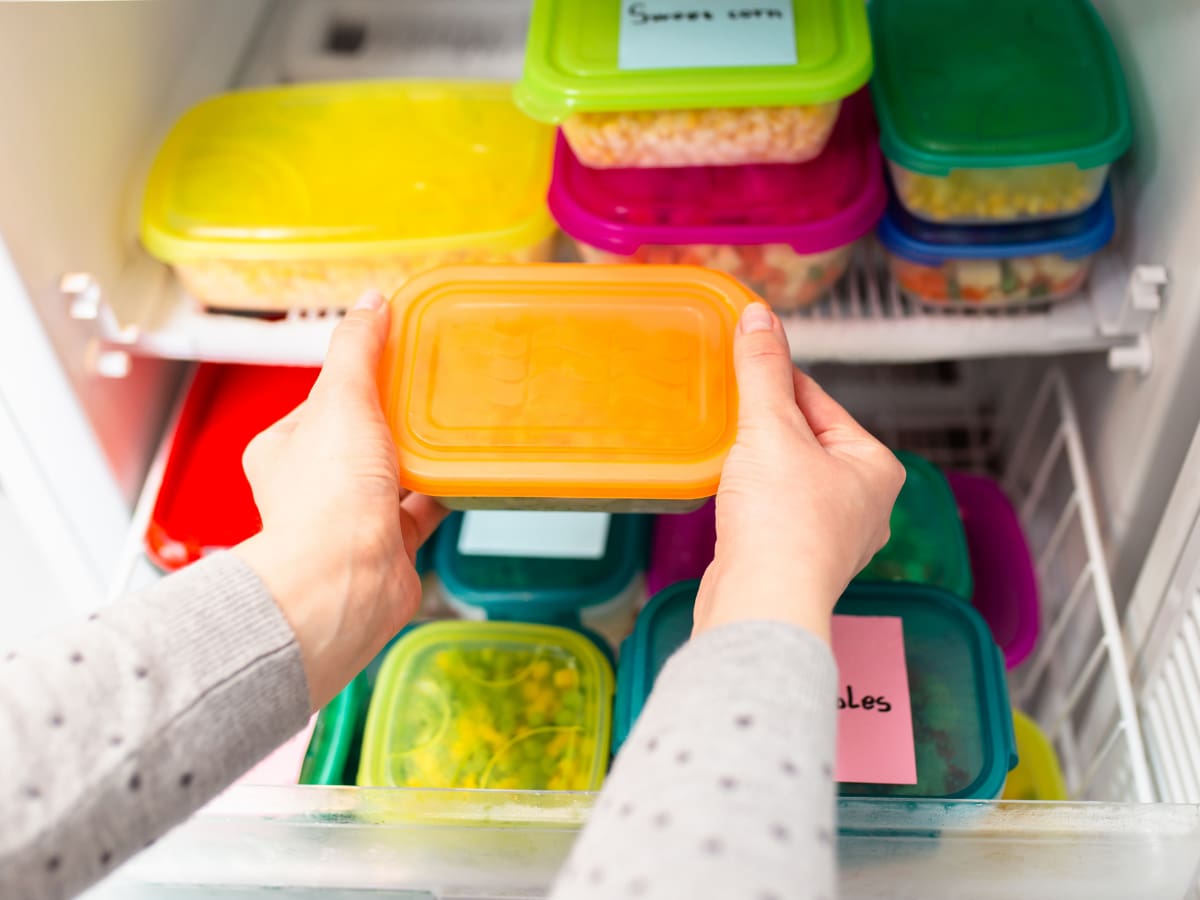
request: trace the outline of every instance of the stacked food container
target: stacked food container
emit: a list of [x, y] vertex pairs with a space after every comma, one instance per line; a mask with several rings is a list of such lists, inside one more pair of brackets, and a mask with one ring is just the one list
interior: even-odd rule
[[[524, 77], [517, 89], [517, 100], [531, 116], [561, 125], [549, 200], [552, 213], [586, 261], [703, 264], [733, 274], [779, 310], [808, 306], [826, 294], [849, 267], [853, 245], [875, 226], [887, 200], [868, 97], [855, 94], [871, 73], [870, 41], [862, 3], [844, 0], [828, 4], [791, 3], [788, 17], [727, 27], [747, 28], [743, 40], [767, 40], [714, 66], [711, 45], [704, 43], [705, 23], [654, 23], [588, 0], [541, 0], [535, 3]], [[694, 57], [668, 58], [663, 45], [642, 43], [696, 25]]]
[[[782, 311], [815, 303], [846, 273], [856, 243], [876, 228], [900, 288], [919, 302], [993, 305], [1054, 300], [1076, 291], [1115, 229], [1107, 167], [1129, 144], [1129, 113], [1111, 46], [1087, 0], [958, 5], [932, 0], [874, 0], [869, 7], [879, 71], [867, 92], [873, 61], [867, 6], [860, 0], [786, 0], [757, 9], [660, 16], [607, 0], [534, 0], [524, 77], [514, 93], [503, 85], [408, 82], [297, 86], [238, 92], [202, 103], [180, 121], [164, 143], [146, 188], [142, 240], [205, 306], [247, 313], [342, 307], [367, 287], [396, 292], [378, 388], [398, 451], [400, 483], [457, 510], [438, 534], [426, 587], [435, 621], [408, 628], [320, 714], [301, 778], [307, 783], [452, 788], [595, 790], [671, 654], [689, 639], [698, 581], [714, 557], [716, 488], [738, 424], [732, 345], [740, 312], [759, 295]], [[900, 452], [908, 477], [891, 517], [891, 537], [837, 604], [838, 621], [891, 619], [897, 626], [915, 776], [907, 781], [842, 776], [842, 794], [940, 798], [998, 797], [1016, 757], [1004, 672], [1027, 657], [1038, 635], [1037, 576], [1015, 512], [997, 483]], [[240, 460], [249, 438], [303, 401], [316, 371], [229, 366], [201, 368], [184, 407], [146, 541], [152, 558], [171, 569], [250, 536], [260, 525]], [[1059, 791], [1037, 734], [1017, 717], [1040, 787], [1011, 782], [1018, 796]], [[550, 264], [558, 225], [574, 242], [584, 264]]]
[[1122, 73], [1108, 34], [1089, 0], [1065, 0], [1050, 4], [1029, 0], [990, 4], [948, 4], [939, 0], [877, 0], [869, 5], [876, 58], [873, 96], [894, 197], [878, 233], [903, 293], [922, 304], [995, 306], [1049, 302], [1070, 296], [1084, 284], [1094, 255], [1113, 234], [1112, 197], [1105, 187], [1110, 165], [1130, 146], [1131, 122]]
[[[906, 783], [860, 781], [838, 774], [842, 795], [898, 796], [934, 798], [996, 798], [1017, 759], [1004, 672], [1024, 662], [1038, 636], [1039, 599], [1033, 562], [1015, 511], [996, 482], [982, 476], [959, 473], [944, 474], [923, 457], [901, 452], [907, 478], [891, 517], [891, 539], [856, 579], [835, 609], [835, 616], [892, 617], [901, 621], [916, 778]], [[660, 516], [655, 524], [648, 578], [656, 590], [621, 649], [613, 729], [614, 750], [619, 749], [639, 715], [664, 664], [690, 637], [698, 580], [713, 557], [714, 534], [712, 506], [681, 516]], [[839, 745], [839, 759], [862, 757], [861, 748]], [[852, 729], [842, 729], [840, 741], [855, 740]], [[841, 659], [835, 623], [834, 653]]]
[[150, 253], [173, 266], [184, 284], [205, 307], [256, 312], [342, 308], [367, 289], [394, 290], [413, 274], [442, 264], [501, 261], [522, 262], [551, 259], [556, 229], [544, 203], [554, 132], [520, 114], [504, 85], [439, 82], [370, 82], [287, 86], [234, 92], [200, 103], [176, 123], [159, 152], [149, 177], [143, 205], [141, 238]]

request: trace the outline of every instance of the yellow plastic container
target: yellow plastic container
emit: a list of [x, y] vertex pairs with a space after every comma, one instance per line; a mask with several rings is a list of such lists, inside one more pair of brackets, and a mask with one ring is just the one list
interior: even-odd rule
[[554, 141], [553, 129], [528, 119], [513, 104], [509, 87], [497, 83], [369, 82], [290, 86], [234, 92], [206, 100], [180, 118], [161, 147], [148, 180], [142, 212], [141, 239], [150, 253], [175, 267], [186, 287], [207, 306], [248, 310], [346, 307], [368, 287], [391, 292], [415, 273], [446, 263], [542, 261], [551, 258], [555, 225], [545, 205]]
[[444, 267], [413, 279], [393, 297], [392, 328], [379, 377], [384, 410], [398, 447], [401, 482], [406, 488], [435, 496], [452, 508], [585, 509], [625, 512], [675, 511], [694, 507], [716, 492], [724, 459], [736, 436], [737, 398], [732, 359], [733, 337], [740, 312], [756, 296], [728, 274], [690, 266], [550, 264], [519, 266]]
[[586, 636], [568, 629], [551, 626], [501, 622], [439, 622], [422, 626], [399, 639], [387, 656], [371, 701], [362, 746], [358, 785], [525, 790], [595, 790], [601, 785], [607, 769], [614, 677], [608, 660]]
[[1006, 800], [1064, 801], [1068, 799], [1068, 793], [1054, 748], [1035, 722], [1021, 712], [1013, 710], [1014, 730], [1019, 761], [1016, 768], [1009, 772], [1002, 796]]

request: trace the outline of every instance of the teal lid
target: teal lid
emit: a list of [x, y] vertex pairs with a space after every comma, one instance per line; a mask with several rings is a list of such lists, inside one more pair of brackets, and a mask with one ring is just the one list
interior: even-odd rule
[[632, 633], [622, 644], [617, 674], [617, 683], [613, 727], [613, 754], [619, 750], [640, 714], [656, 678], [669, 657], [690, 638], [693, 625], [693, 607], [700, 582], [696, 579], [671, 584], [651, 598], [638, 616]]
[[1086, 169], [1111, 163], [1129, 147], [1133, 130], [1121, 66], [1104, 24], [1088, 0], [873, 0], [869, 7], [877, 67], [872, 85], [883, 151], [890, 160], [913, 171], [941, 176], [956, 168], [1005, 168], [1070, 163]]
[[[842, 100], [868, 82], [873, 57], [863, 0], [783, 0], [784, 9], [699, 9], [690, 14], [708, 22], [671, 22], [672, 15], [639, 13], [647, 4], [628, 4], [621, 0], [533, 0], [522, 78], [513, 95], [520, 108], [530, 117], [555, 124], [576, 112], [587, 112], [807, 105]], [[622, 28], [633, 30], [653, 59], [621, 65]], [[765, 58], [764, 40], [778, 40], [781, 26], [793, 32], [785, 42], [795, 51], [771, 65], [750, 64]], [[707, 59], [740, 48], [731, 64], [703, 64]]]
[[[434, 552], [434, 569], [448, 594], [456, 601], [481, 609], [489, 619], [541, 622], [549, 624], [578, 624], [580, 610], [606, 603], [618, 597], [644, 569], [649, 540], [648, 519], [642, 515], [610, 515], [603, 555], [588, 559], [552, 557], [484, 555], [461, 552], [461, 538], [467, 514], [455, 513], [442, 525]], [[550, 515], [565, 516], [595, 516], [608, 514], [519, 512], [507, 514], [517, 523], [524, 518]]]
[[900, 581], [925, 584], [943, 588], [969, 603], [973, 593], [973, 583], [965, 532], [954, 495], [945, 477], [937, 467], [923, 458], [905, 451], [897, 451], [896, 455], [906, 467], [906, 480], [893, 509], [890, 524], [891, 538], [857, 577], [856, 581]]
[[852, 584], [837, 604], [834, 615], [890, 616], [902, 618], [916, 754], [917, 783], [913, 785], [842, 783], [838, 789], [843, 796], [880, 796], [938, 799], [994, 799], [1000, 795], [1008, 772], [1018, 763], [1003, 659], [980, 613], [947, 592], [931, 587], [907, 584]]

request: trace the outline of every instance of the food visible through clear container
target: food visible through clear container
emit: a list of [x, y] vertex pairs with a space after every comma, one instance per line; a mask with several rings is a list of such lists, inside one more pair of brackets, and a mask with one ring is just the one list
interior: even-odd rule
[[1055, 301], [1071, 296], [1082, 288], [1091, 269], [1092, 255], [1070, 260], [1056, 253], [1011, 259], [947, 260], [938, 266], [915, 263], [889, 254], [889, 263], [894, 277], [903, 291], [913, 298], [930, 304], [1001, 305]]
[[1083, 170], [1071, 163], [1013, 168], [954, 169], [944, 176], [922, 174], [892, 163], [890, 169], [897, 194], [907, 209], [915, 215], [937, 222], [972, 223], [1012, 222], [1068, 216], [1080, 212], [1095, 202], [1103, 188], [1109, 167], [1105, 165]]
[[824, 296], [846, 271], [850, 262], [853, 244], [818, 253], [799, 254], [786, 244], [747, 245], [705, 244], [679, 245], [644, 245], [630, 257], [614, 254], [577, 242], [581, 257], [588, 263], [629, 263], [698, 265], [721, 270], [737, 278], [778, 310], [786, 311], [810, 305]]
[[365, 291], [373, 289], [391, 293], [414, 275], [441, 265], [487, 263], [524, 263], [549, 261], [554, 255], [554, 235], [529, 246], [508, 250], [498, 250], [484, 246], [411, 254], [352, 259], [305, 259], [252, 260], [242, 259], [207, 260], [175, 265], [177, 273], [184, 286], [205, 306], [216, 309], [275, 312], [291, 309], [338, 309], [347, 307]]
[[840, 101], [794, 106], [578, 113], [564, 120], [562, 128], [571, 146], [583, 164], [595, 168], [626, 167], [665, 167], [805, 162], [818, 156], [826, 145], [841, 106]]

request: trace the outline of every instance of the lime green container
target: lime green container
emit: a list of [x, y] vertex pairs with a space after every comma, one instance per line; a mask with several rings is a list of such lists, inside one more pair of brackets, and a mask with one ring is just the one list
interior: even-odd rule
[[[762, 13], [756, 23], [729, 10], [695, 12], [708, 21], [683, 24], [645, 21], [625, 0], [533, 0], [523, 76], [514, 93], [518, 105], [534, 119], [561, 124], [574, 153], [586, 167], [718, 165], [807, 161], [821, 152], [837, 117], [840, 101], [864, 85], [870, 77], [873, 57], [863, 0], [791, 0], [790, 7]], [[634, 58], [628, 39], [636, 31], [649, 36], [650, 60]], [[782, 33], [787, 50], [771, 57], [771, 64], [756, 64]], [[727, 56], [722, 64], [704, 64], [717, 53]]]
[[904, 451], [897, 451], [896, 455], [906, 467], [906, 480], [894, 507], [890, 522], [891, 538], [855, 580], [859, 582], [880, 581], [900, 581], [929, 585], [945, 589], [967, 602], [973, 597], [973, 582], [965, 531], [955, 497], [946, 478], [938, 468], [920, 456]]
[[913, 214], [937, 222], [990, 223], [1063, 217], [1083, 211], [1099, 198], [1111, 164], [1131, 145], [1132, 125], [1123, 72], [1106, 28], [1089, 0], [874, 0], [869, 6], [877, 66], [872, 86], [884, 154], [888, 157], [897, 196]]
[[425, 625], [397, 641], [384, 662], [368, 713], [357, 782], [361, 786], [533, 790], [593, 790], [599, 787], [607, 770], [614, 679], [611, 665], [591, 639], [567, 628], [519, 623], [447, 621]]

